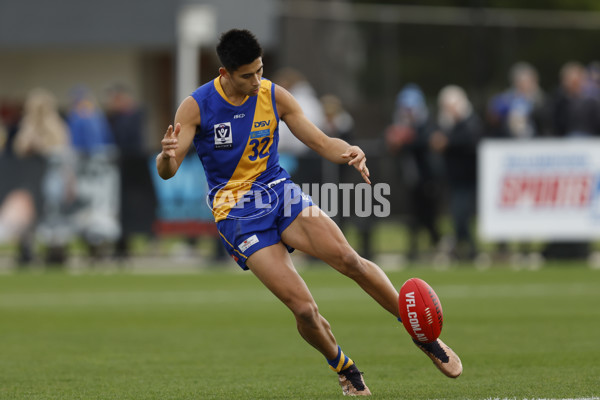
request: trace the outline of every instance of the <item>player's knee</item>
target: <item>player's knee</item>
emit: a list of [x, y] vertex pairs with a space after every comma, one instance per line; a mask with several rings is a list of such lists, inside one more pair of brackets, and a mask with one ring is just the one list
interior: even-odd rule
[[303, 324], [316, 325], [319, 320], [319, 313], [317, 305], [313, 302], [306, 302], [299, 304], [295, 305], [292, 310], [297, 320]]

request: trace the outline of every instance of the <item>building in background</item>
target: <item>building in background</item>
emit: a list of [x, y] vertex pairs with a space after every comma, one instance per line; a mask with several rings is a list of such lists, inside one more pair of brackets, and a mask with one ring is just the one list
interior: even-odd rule
[[[179, 11], [188, 11], [195, 6], [208, 8], [213, 14], [212, 28], [216, 31], [212, 41], [194, 44], [198, 48], [197, 61], [198, 82], [212, 78], [217, 72], [217, 59], [213, 49], [217, 39], [217, 33], [235, 27], [243, 27], [252, 30], [263, 44], [268, 55], [276, 43], [275, 29], [277, 10], [277, 0], [255, 0], [251, 1], [219, 0], [190, 1], [174, 0], [85, 1], [69, 0], [53, 2], [38, 0], [0, 0], [0, 104], [21, 102], [32, 88], [43, 87], [56, 95], [62, 108], [67, 107], [70, 90], [77, 85], [86, 85], [102, 101], [107, 89], [119, 81], [131, 87], [136, 99], [147, 106], [148, 130], [146, 139], [157, 147], [157, 137], [162, 134], [170, 119], [177, 100], [177, 59], [183, 35], [179, 29]], [[188, 91], [196, 89], [192, 85]]]

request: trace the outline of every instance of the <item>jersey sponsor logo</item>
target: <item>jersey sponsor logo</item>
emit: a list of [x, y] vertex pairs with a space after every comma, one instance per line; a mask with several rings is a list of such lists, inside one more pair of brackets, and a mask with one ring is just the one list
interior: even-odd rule
[[233, 144], [232, 139], [232, 130], [230, 121], [224, 123], [214, 124], [214, 149], [231, 149]]
[[254, 139], [257, 138], [261, 138], [266, 137], [270, 135], [270, 130], [268, 129], [264, 129], [266, 130], [262, 130], [251, 132], [250, 137], [250, 138]]
[[244, 252], [250, 247], [255, 244], [259, 242], [259, 241], [258, 237], [254, 234], [246, 239], [238, 246], [241, 251]]
[[269, 120], [267, 121], [258, 121], [254, 122], [254, 128], [269, 127], [271, 121]]
[[243, 113], [239, 114], [234, 115], [234, 119], [240, 119], [245, 117], [245, 114]]

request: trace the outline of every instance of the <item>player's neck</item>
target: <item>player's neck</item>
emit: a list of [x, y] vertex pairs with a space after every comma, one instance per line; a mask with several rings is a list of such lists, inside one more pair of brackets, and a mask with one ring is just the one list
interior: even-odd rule
[[221, 76], [219, 78], [221, 86], [226, 97], [229, 102], [235, 105], [241, 105], [245, 100], [247, 96], [246, 94], [240, 93], [235, 90], [228, 79]]

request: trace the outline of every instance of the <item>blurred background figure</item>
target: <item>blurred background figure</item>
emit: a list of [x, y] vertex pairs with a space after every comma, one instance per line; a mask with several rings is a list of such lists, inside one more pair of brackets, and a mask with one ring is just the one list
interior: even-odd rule
[[554, 96], [550, 112], [551, 112], [552, 130], [554, 136], [563, 137], [588, 137], [600, 135], [600, 105], [599, 100], [594, 94], [593, 85], [591, 85], [590, 76], [585, 68], [580, 62], [567, 62], [561, 69], [560, 74], [560, 87]]
[[598, 100], [600, 99], [600, 61], [594, 61], [589, 64], [587, 69], [588, 71], [588, 82], [586, 86], [586, 90], [590, 96]]
[[539, 85], [537, 70], [527, 62], [518, 62], [512, 66], [509, 76], [510, 87], [501, 93], [492, 97], [488, 105], [487, 114], [487, 121], [489, 125], [488, 136], [500, 138], [513, 138], [518, 139], [531, 138], [542, 134], [544, 126], [544, 118], [545, 96]]
[[49, 92], [44, 89], [39, 88], [32, 91], [28, 96], [25, 102], [24, 109], [24, 114], [19, 129], [16, 133], [13, 146], [13, 150], [16, 155], [20, 157], [37, 156], [47, 157], [65, 150], [69, 145], [69, 133], [67, 125], [59, 113], [56, 98]]
[[[560, 86], [554, 95], [550, 107], [551, 132], [553, 136], [571, 138], [577, 138], [596, 137], [600, 136], [600, 103], [592, 76], [593, 71], [590, 75], [584, 65], [575, 61], [571, 61], [564, 64], [560, 71]], [[543, 254], [546, 259], [563, 259], [567, 258], [584, 259], [588, 257], [590, 252], [590, 243], [586, 241], [571, 242], [553, 241], [546, 244]]]
[[324, 119], [322, 128], [323, 132], [332, 137], [337, 137], [347, 141], [351, 139], [354, 128], [354, 119], [345, 109], [340, 98], [332, 94], [328, 94], [321, 97], [320, 100], [323, 110], [325, 119]]
[[0, 203], [0, 243], [18, 242], [19, 246], [19, 250], [17, 256], [17, 263], [22, 266], [29, 263], [33, 260], [33, 229], [37, 215], [35, 202], [33, 196], [28, 190], [22, 189], [13, 189]]
[[[324, 114], [324, 119], [322, 129], [324, 133], [331, 137], [337, 137], [347, 141], [351, 141], [354, 127], [354, 119], [345, 109], [340, 98], [332, 94], [328, 94], [321, 97], [320, 100]], [[322, 182], [340, 182], [341, 180], [343, 166], [333, 163], [325, 162], [320, 164], [322, 165], [321, 176]], [[339, 223], [339, 218], [335, 218]]]
[[130, 257], [130, 243], [133, 233], [151, 233], [155, 214], [156, 202], [150, 174], [147, 164], [147, 158], [149, 154], [145, 140], [145, 111], [134, 98], [130, 88], [122, 84], [116, 84], [108, 90], [108, 100], [106, 109], [109, 125], [112, 132], [118, 153], [118, 163], [120, 178], [120, 216], [121, 234], [115, 245], [114, 255], [117, 260], [122, 261]]
[[451, 248], [451, 255], [461, 260], [472, 260], [476, 256], [477, 248], [474, 236], [471, 227], [472, 220], [476, 213], [477, 148], [477, 144], [482, 134], [483, 129], [481, 121], [475, 113], [471, 104], [464, 90], [460, 86], [448, 85], [441, 90], [438, 97], [438, 103], [437, 126], [431, 135], [429, 142], [432, 150], [443, 155], [445, 175], [449, 191], [449, 206], [454, 232], [454, 242]]
[[22, 102], [11, 100], [0, 102], [0, 129], [0, 155], [6, 155], [10, 156], [13, 155], [14, 140], [22, 118], [23, 108]]
[[18, 158], [14, 161], [19, 165], [12, 164], [23, 173], [23, 186], [16, 189], [7, 197], [3, 208], [13, 223], [13, 227], [20, 225], [16, 232], [16, 237], [19, 243], [17, 261], [19, 265], [26, 265], [34, 259], [34, 235], [37, 216], [41, 213], [43, 205], [40, 194], [40, 185], [47, 160], [53, 157], [60, 157], [69, 146], [69, 134], [67, 126], [59, 113], [57, 101], [54, 95], [41, 87], [30, 91], [25, 101], [23, 115], [14, 136], [12, 143], [12, 152]]
[[123, 84], [118, 83], [109, 88], [107, 93], [108, 97], [106, 108], [107, 119], [116, 145], [121, 156], [144, 156], [148, 153], [146, 147], [144, 136], [144, 124], [145, 114], [143, 109], [134, 98], [130, 88]]
[[[291, 175], [293, 180], [299, 184], [306, 183], [319, 183], [321, 174], [321, 159], [305, 145], [294, 136], [284, 122], [280, 120], [279, 131], [279, 143], [278, 150], [282, 167]], [[325, 117], [323, 107], [314, 89], [301, 72], [289, 67], [276, 71], [273, 81], [287, 90], [295, 97], [307, 118], [322, 130], [325, 124]]]
[[437, 225], [439, 213], [440, 185], [440, 163], [437, 153], [432, 152], [429, 146], [429, 134], [428, 127], [429, 113], [425, 98], [420, 88], [415, 84], [409, 83], [398, 93], [393, 118], [393, 124], [387, 128], [385, 138], [388, 150], [398, 158], [400, 174], [407, 192], [408, 208], [407, 222], [409, 230], [408, 260], [415, 260], [419, 253], [419, 234], [423, 228], [427, 232], [430, 247], [436, 247], [440, 239], [440, 235]]
[[105, 116], [91, 92], [85, 87], [80, 86], [73, 89], [71, 93], [72, 97], [72, 104], [68, 114], [67, 119], [71, 135], [71, 140], [73, 148], [78, 154], [89, 155], [101, 151], [106, 151], [108, 146], [114, 144], [114, 140], [107, 120]]
[[71, 91], [72, 103], [67, 116], [67, 121], [71, 136], [72, 151], [49, 159], [42, 188], [45, 202], [43, 222], [39, 229], [40, 235], [49, 248], [46, 258], [48, 264], [63, 265], [67, 259], [68, 245], [75, 236], [80, 237], [85, 244], [91, 263], [103, 257], [107, 246], [120, 236], [119, 213], [119, 178], [114, 149], [114, 142], [107, 119], [89, 90], [80, 86]]
[[[487, 125], [486, 136], [501, 139], [529, 139], [545, 135], [548, 129], [547, 122], [545, 118], [546, 106], [545, 94], [540, 87], [537, 70], [527, 62], [517, 62], [511, 68], [509, 74], [510, 86], [502, 92], [492, 97], [488, 103], [486, 118]], [[501, 242], [496, 245], [496, 253], [501, 260], [510, 256], [508, 243]], [[514, 247], [517, 252], [522, 251], [528, 252], [531, 250], [529, 245], [516, 244]]]

